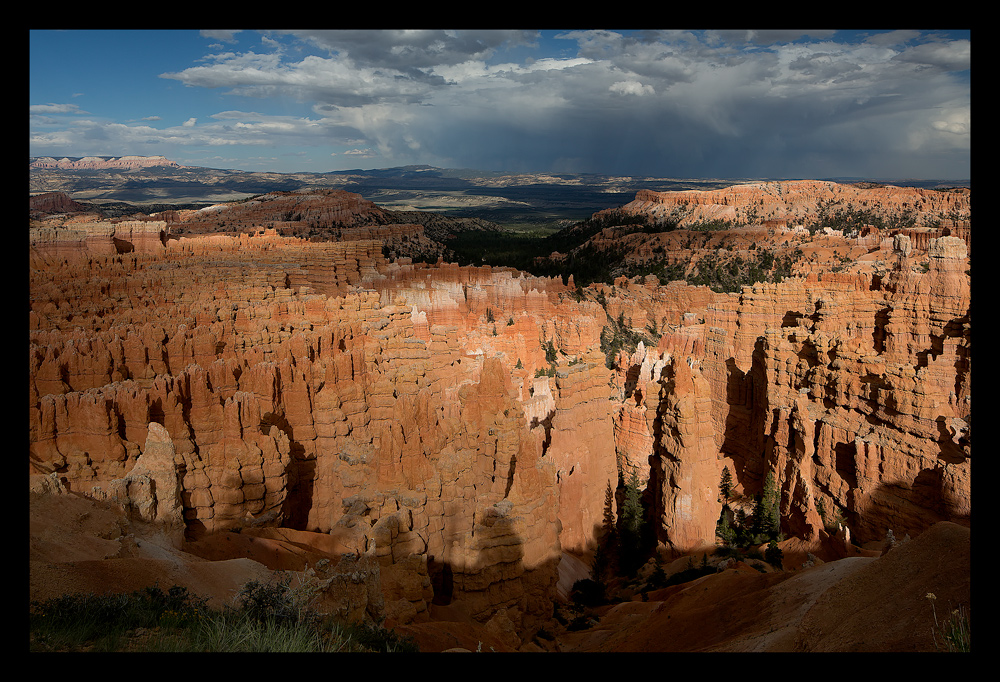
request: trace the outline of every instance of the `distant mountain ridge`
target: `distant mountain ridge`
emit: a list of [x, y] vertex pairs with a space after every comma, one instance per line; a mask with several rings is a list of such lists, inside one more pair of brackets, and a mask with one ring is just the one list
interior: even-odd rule
[[[589, 218], [597, 212], [620, 207], [634, 201], [640, 189], [657, 192], [687, 190], [719, 190], [736, 185], [763, 182], [754, 179], [641, 177], [589, 174], [484, 171], [415, 165], [369, 170], [360, 169], [296, 173], [258, 172], [179, 165], [161, 156], [91, 157], [32, 157], [29, 172], [29, 194], [64, 192], [74, 201], [95, 204], [123, 204], [154, 206], [173, 204], [183, 207], [244, 200], [270, 192], [335, 189], [356, 193], [386, 209], [401, 211], [421, 211], [485, 220], [519, 230], [556, 230]], [[957, 183], [931, 180], [906, 183], [928, 189]]]
[[119, 157], [107, 156], [88, 156], [84, 157], [65, 157], [58, 159], [51, 157], [29, 157], [29, 169], [97, 170], [112, 169], [124, 170], [139, 168], [157, 167], [161, 166], [174, 168], [178, 168], [181, 166], [163, 156], [123, 156]]

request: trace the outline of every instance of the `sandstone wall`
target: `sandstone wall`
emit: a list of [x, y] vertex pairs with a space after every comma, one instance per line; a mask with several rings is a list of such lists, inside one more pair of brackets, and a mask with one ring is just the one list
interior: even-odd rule
[[29, 229], [29, 264], [33, 267], [61, 261], [78, 261], [81, 253], [103, 256], [134, 252], [147, 253], [157, 252], [163, 248], [169, 231], [164, 221], [127, 221], [113, 222], [94, 221], [74, 224], [66, 227], [42, 227]]

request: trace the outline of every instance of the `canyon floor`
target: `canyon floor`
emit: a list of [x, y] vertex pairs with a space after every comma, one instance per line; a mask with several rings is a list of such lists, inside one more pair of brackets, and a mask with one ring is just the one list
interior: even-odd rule
[[[574, 632], [554, 620], [530, 641], [515, 647], [499, 632], [474, 619], [460, 601], [445, 606], [432, 604], [421, 621], [395, 628], [399, 634], [413, 638], [423, 652], [454, 650], [561, 652], [912, 652], [937, 650], [934, 615], [927, 593], [935, 594], [937, 606], [969, 604], [971, 572], [970, 529], [944, 521], [884, 554], [879, 550], [858, 550], [858, 555], [802, 567], [790, 565], [806, 557], [789, 552], [788, 569], [763, 573], [743, 563], [687, 583], [649, 592], [646, 596], [586, 610], [591, 624]], [[336, 559], [321, 533], [221, 533], [206, 541], [178, 549], [154, 535], [137, 534], [120, 512], [80, 495], [51, 493], [30, 494], [30, 595], [38, 600], [70, 593], [103, 593], [111, 584], [115, 592], [130, 592], [153, 584], [182, 586], [220, 606], [231, 602], [241, 586], [251, 580], [269, 580], [286, 572], [302, 577], [307, 564]], [[590, 570], [574, 556], [563, 557], [567, 579], [586, 577]], [[686, 557], [667, 567], [667, 575], [687, 568]]]
[[[931, 190], [805, 181], [662, 192], [640, 189], [633, 201], [575, 224], [526, 259], [536, 274], [498, 264], [504, 254], [469, 251], [469, 245], [503, 243], [504, 232], [485, 220], [389, 210], [340, 188], [273, 191], [222, 204], [108, 218], [58, 192], [32, 196], [29, 254], [29, 591], [31, 599], [177, 584], [222, 606], [248, 581], [282, 577], [316, 588], [316, 608], [352, 621], [375, 622], [413, 639], [423, 651], [618, 652], [934, 651], [935, 621], [971, 603], [971, 233], [968, 189]], [[628, 530], [630, 485], [641, 507], [648, 562], [628, 576], [594, 568]], [[761, 520], [770, 485], [781, 536], [724, 559], [725, 529]], [[585, 606], [574, 589], [597, 575], [608, 599]], [[765, 549], [781, 549], [780, 565], [760, 560]], [[732, 474], [732, 494], [719, 490], [723, 473]], [[448, 262], [459, 250], [471, 263]]]

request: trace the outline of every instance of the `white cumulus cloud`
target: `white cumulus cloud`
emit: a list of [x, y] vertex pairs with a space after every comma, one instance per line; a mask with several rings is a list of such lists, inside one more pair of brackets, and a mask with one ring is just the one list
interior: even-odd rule
[[650, 85], [646, 85], [634, 80], [619, 81], [612, 84], [609, 88], [610, 91], [623, 95], [632, 95], [639, 96], [656, 94], [654, 88]]

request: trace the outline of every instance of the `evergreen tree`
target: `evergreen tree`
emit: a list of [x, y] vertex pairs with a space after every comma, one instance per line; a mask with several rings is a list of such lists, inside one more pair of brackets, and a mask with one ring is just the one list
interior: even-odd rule
[[749, 538], [750, 526], [746, 513], [743, 508], [738, 508], [735, 513], [735, 522], [731, 527], [733, 534], [733, 539], [732, 544], [735, 546], [743, 547], [751, 543]]
[[546, 345], [543, 346], [545, 351], [546, 361], [550, 363], [555, 363], [557, 360], [557, 352], [551, 340], [548, 340]]
[[667, 577], [659, 557], [657, 557], [655, 565], [646, 584], [648, 589], [658, 589], [667, 586]]
[[614, 493], [609, 479], [607, 484], [604, 510], [602, 531], [597, 544], [592, 569], [592, 579], [602, 583], [606, 572], [614, 570], [614, 559], [618, 549], [618, 542], [613, 509], [614, 499]]
[[717, 524], [716, 534], [725, 546], [729, 546], [733, 545], [737, 538], [737, 533], [731, 526], [729, 522], [729, 511], [728, 507], [724, 505], [720, 518]]
[[779, 494], [775, 483], [773, 473], [769, 471], [766, 475], [762, 492], [757, 496], [754, 511], [753, 528], [754, 542], [756, 543], [779, 538], [780, 529]]
[[602, 543], [598, 543], [594, 555], [591, 568], [591, 580], [602, 585], [604, 580], [604, 575], [608, 568], [608, 555], [606, 545]]
[[641, 500], [641, 494], [637, 469], [633, 466], [628, 481], [625, 483], [623, 501], [619, 521], [620, 565], [624, 574], [630, 575], [641, 566], [641, 559], [644, 523], [644, 511]]
[[776, 539], [772, 539], [769, 543], [764, 555], [765, 561], [778, 568], [782, 567], [783, 552], [777, 545]]
[[604, 509], [603, 515], [602, 538], [606, 543], [615, 543], [617, 536], [613, 507], [614, 503], [614, 492], [612, 489], [610, 480], [608, 480], [606, 490]]
[[724, 501], [729, 499], [732, 489], [732, 477], [727, 465], [723, 470], [720, 483], [720, 491]]

